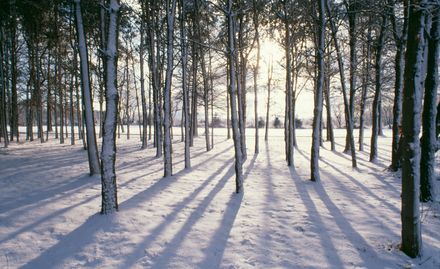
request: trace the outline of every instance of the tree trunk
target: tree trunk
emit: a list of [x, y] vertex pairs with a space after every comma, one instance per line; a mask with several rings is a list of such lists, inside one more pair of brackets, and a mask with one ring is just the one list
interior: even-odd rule
[[437, 90], [439, 85], [438, 76], [438, 68], [440, 53], [439, 44], [440, 32], [440, 12], [437, 6], [433, 12], [432, 25], [428, 45], [427, 70], [425, 85], [425, 90], [423, 106], [422, 122], [423, 126], [421, 140], [420, 139], [421, 147], [420, 178], [420, 198], [422, 202], [432, 201], [435, 197], [435, 164], [436, 166], [435, 154], [437, 147], [436, 120], [437, 112]]
[[254, 7], [254, 11], [253, 18], [255, 30], [256, 48], [257, 50], [256, 63], [254, 67], [254, 108], [255, 128], [255, 154], [259, 154], [259, 131], [258, 108], [258, 84], [257, 84], [260, 65], [260, 46], [259, 23], [259, 18], [256, 4], [255, 2], [253, 3]]
[[378, 39], [376, 47], [375, 66], [375, 92], [372, 109], [372, 130], [370, 150], [370, 155], [369, 160], [372, 162], [376, 161], [378, 153], [377, 150], [377, 144], [380, 126], [380, 105], [382, 82], [382, 68], [381, 64], [382, 58], [382, 53], [385, 39], [387, 19], [387, 15], [383, 15], [380, 29], [380, 33]]
[[395, 172], [401, 165], [401, 152], [399, 148], [401, 137], [399, 127], [401, 126], [402, 112], [402, 96], [404, 80], [405, 50], [405, 45], [407, 37], [407, 26], [408, 22], [407, 18], [408, 12], [408, 0], [404, 1], [404, 13], [405, 15], [403, 28], [400, 35], [398, 31], [394, 8], [394, 1], [389, 0], [389, 4], [391, 8], [390, 14], [391, 14], [390, 18], [392, 23], [394, 39], [396, 44], [395, 67], [394, 101], [393, 108], [392, 144], [392, 152], [390, 169]]
[[81, 10], [80, 0], [75, 0], [75, 9], [76, 7], [75, 15], [77, 30], [78, 45], [80, 58], [81, 83], [83, 102], [85, 110], [86, 123], [87, 133], [86, 131], [87, 139], [87, 145], [89, 164], [90, 176], [100, 172], [99, 171], [100, 165], [98, 155], [95, 130], [93, 110], [93, 104], [91, 95], [90, 80], [89, 70], [88, 63], [88, 55]]
[[[73, 96], [73, 91], [75, 86], [74, 82], [74, 78], [75, 74], [74, 73], [76, 70], [73, 72], [72, 72], [71, 76], [70, 91], [69, 96], [70, 114], [69, 113], [70, 118], [71, 136], [71, 145], [75, 145], [75, 139], [74, 120], [74, 115]], [[76, 63], [73, 64], [74, 68], [76, 69]]]
[[342, 91], [344, 103], [345, 117], [347, 133], [349, 134], [350, 138], [350, 146], [352, 161], [352, 167], [355, 168], [357, 167], [357, 163], [354, 143], [353, 128], [353, 121], [351, 120], [352, 116], [350, 112], [349, 105], [347, 97], [347, 90], [345, 82], [345, 77], [344, 70], [343, 61], [337, 37], [337, 31], [335, 23], [332, 19], [330, 6], [328, 1], [324, 1], [326, 2], [326, 9], [329, 19], [330, 27], [333, 40], [337, 54], [338, 66], [339, 67], [340, 79]]
[[11, 84], [11, 116], [10, 120], [11, 124], [10, 134], [11, 138], [11, 141], [14, 141], [13, 136], [16, 135], [16, 141], [19, 142], [19, 124], [18, 97], [17, 86], [18, 82], [17, 61], [18, 63], [17, 52], [18, 49], [17, 44], [17, 33], [16, 35], [17, 27], [16, 18], [15, 1], [11, 1], [11, 22], [10, 31], [11, 37], [10, 35], [11, 45]]
[[145, 15], [145, 11], [146, 7], [142, 2], [141, 6], [142, 12], [142, 16], [140, 24], [140, 46], [139, 50], [140, 78], [141, 95], [142, 113], [142, 127], [141, 140], [142, 144], [141, 148], [143, 149], [147, 148], [147, 131], [148, 119], [146, 103], [145, 89], [144, 58], [144, 41], [145, 21], [144, 23]]
[[[356, 0], [349, 0], [347, 4], [345, 1], [348, 14], [349, 28], [349, 36], [350, 58], [350, 92], [349, 101], [350, 113], [353, 126], [354, 124], [354, 110], [356, 87], [357, 57], [356, 50], [357, 38], [356, 27], [357, 27], [356, 23], [357, 19]], [[346, 135], [346, 142], [344, 152], [350, 152], [350, 137], [348, 133]]]
[[6, 87], [5, 82], [7, 78], [5, 78], [3, 65], [4, 61], [3, 56], [4, 58], [3, 45], [4, 39], [3, 30], [4, 29], [0, 28], [0, 85], [1, 89], [0, 94], [0, 126], [1, 132], [0, 137], [3, 137], [4, 147], [7, 148], [9, 140], [7, 130], [7, 121], [6, 114], [7, 116], [6, 99]]
[[180, 32], [181, 42], [180, 40], [181, 47], [181, 51], [182, 79], [182, 85], [183, 101], [183, 105], [182, 114], [184, 118], [184, 144], [185, 142], [184, 151], [184, 155], [185, 169], [191, 168], [190, 145], [190, 130], [189, 107], [189, 89], [187, 83], [187, 75], [188, 59], [187, 44], [186, 40], [187, 36], [187, 28], [185, 19], [184, 15], [186, 6], [185, 5], [185, 0], [180, 0]]
[[333, 125], [332, 118], [332, 114], [330, 96], [330, 78], [329, 74], [330, 70], [330, 62], [329, 60], [326, 64], [327, 75], [326, 73], [325, 76], [327, 78], [324, 82], [325, 87], [324, 88], [323, 92], [325, 100], [326, 105], [326, 109], [327, 115], [326, 114], [327, 124], [327, 141], [330, 141], [331, 145], [331, 151], [335, 151], [335, 143]]
[[130, 138], [130, 96], [130, 87], [129, 83], [130, 79], [129, 72], [128, 54], [126, 57], [126, 89], [125, 116], [125, 122], [127, 126], [127, 140], [131, 139]]
[[35, 54], [34, 58], [36, 70], [35, 71], [34, 87], [35, 95], [36, 106], [37, 116], [38, 138], [40, 138], [40, 142], [44, 144], [43, 123], [43, 115], [42, 100], [41, 79], [41, 61], [42, 55], [40, 55], [38, 41], [35, 45]]
[[201, 63], [201, 67], [203, 82], [203, 89], [204, 87], [203, 94], [204, 115], [204, 119], [205, 139], [206, 151], [210, 151], [211, 149], [210, 143], [209, 128], [209, 88], [210, 88], [209, 84], [209, 80], [206, 68], [205, 56], [203, 51], [203, 47], [199, 46], [200, 52]]
[[50, 53], [48, 54], [47, 65], [47, 89], [46, 108], [46, 121], [47, 126], [46, 131], [46, 141], [48, 141], [49, 137], [49, 132], [52, 131], [52, 119], [51, 110], [52, 112], [51, 105], [52, 107], [51, 100], [51, 86], [52, 88], [50, 81], [51, 83], [51, 68]]
[[101, 166], [102, 200], [101, 214], [109, 214], [118, 210], [117, 191], [115, 167], [116, 153], [116, 129], [118, 110], [118, 102], [119, 96], [117, 88], [117, 68], [118, 34], [118, 15], [120, 7], [119, 0], [110, 0], [109, 6], [108, 31], [108, 36], [106, 42], [106, 49], [105, 53], [106, 61], [105, 71], [106, 83], [106, 108], [103, 132], [103, 137], [101, 157], [102, 161]]
[[292, 48], [290, 24], [286, 17], [284, 24], [285, 29], [285, 44], [286, 68], [286, 110], [285, 125], [286, 147], [286, 160], [288, 166], [294, 166], [293, 150], [294, 152], [293, 139], [293, 120], [292, 98], [293, 100], [292, 91], [292, 75], [291, 48]]
[[320, 181], [319, 164], [320, 135], [321, 131], [321, 124], [323, 101], [323, 96], [324, 78], [325, 74], [324, 71], [325, 65], [324, 61], [325, 43], [325, 26], [326, 22], [325, 13], [325, 0], [320, 0], [318, 6], [318, 20], [319, 24], [317, 28], [318, 28], [318, 35], [316, 47], [317, 69], [318, 73], [315, 91], [314, 96], [314, 110], [312, 139], [311, 160], [311, 181]]
[[59, 102], [58, 107], [59, 105], [60, 123], [60, 131], [59, 135], [60, 140], [60, 144], [64, 144], [64, 113], [63, 100], [64, 92], [63, 94], [62, 78], [61, 60], [61, 56], [59, 50], [58, 53], [58, 63], [59, 67], [58, 76], [56, 79], [57, 83], [56, 88], [58, 89], [59, 97]]
[[[171, 3], [167, 2], [166, 13], [167, 11], [167, 64], [165, 85], [164, 92], [164, 177], [172, 176], [172, 165], [171, 138], [170, 133], [171, 121], [171, 89], [173, 69], [173, 53], [174, 31], [174, 25], [176, 9], [176, 0], [171, 0]], [[171, 8], [169, 5], [171, 4]]]
[[[360, 115], [359, 138], [359, 151], [364, 151], [364, 134], [365, 116], [365, 112], [367, 96], [370, 80], [370, 74], [371, 42], [371, 26], [370, 22], [367, 31], [367, 41], [365, 47], [364, 69], [363, 80], [361, 100], [360, 109]], [[371, 17], [369, 17], [369, 22], [371, 21]]]
[[268, 72], [267, 91], [267, 100], [266, 109], [265, 136], [265, 141], [268, 141], [269, 119], [269, 114], [270, 116], [269, 110], [270, 112], [271, 91], [272, 77], [273, 73], [273, 69], [272, 60], [271, 61], [268, 68]]
[[410, 8], [408, 26], [408, 35], [404, 78], [403, 103], [402, 128], [402, 141], [403, 152], [402, 161], [402, 207], [401, 211], [402, 229], [402, 243], [401, 248], [404, 253], [413, 258], [422, 255], [421, 223], [420, 216], [419, 194], [420, 190], [420, 142], [419, 138], [421, 117], [421, 108], [424, 74], [424, 52], [426, 44], [425, 31], [425, 21], [427, 5], [427, 0], [414, 0]]
[[[231, 131], [230, 114], [230, 96], [229, 89], [227, 89], [226, 96], [226, 100], [227, 116], [226, 120], [227, 130], [227, 139], [230, 139], [231, 137]], [[230, 83], [229, 72], [227, 75], [227, 87], [229, 87]]]
[[227, 21], [228, 19], [228, 49], [229, 71], [230, 84], [229, 85], [230, 98], [231, 112], [231, 119], [233, 135], [235, 154], [235, 172], [236, 176], [235, 180], [236, 186], [236, 193], [243, 193], [243, 185], [242, 162], [243, 162], [241, 144], [241, 136], [240, 131], [238, 126], [237, 109], [237, 102], [236, 98], [237, 92], [236, 83], [235, 60], [235, 53], [237, 53], [235, 47], [235, 23], [233, 17], [232, 0], [228, 0]]

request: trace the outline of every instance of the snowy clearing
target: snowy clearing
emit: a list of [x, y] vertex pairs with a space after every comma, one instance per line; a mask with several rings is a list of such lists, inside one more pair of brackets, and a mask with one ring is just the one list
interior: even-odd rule
[[[244, 167], [245, 178], [244, 195], [234, 194], [233, 143], [224, 136], [216, 136], [215, 149], [205, 152], [203, 135], [197, 138], [191, 152], [192, 169], [183, 171], [183, 145], [180, 141], [180, 129], [176, 128], [173, 149], [174, 176], [163, 179], [163, 161], [156, 158], [150, 143], [147, 150], [140, 150], [139, 138], [133, 135], [127, 142], [124, 135], [118, 142], [117, 164], [119, 212], [110, 216], [99, 215], [101, 189], [99, 176], [88, 177], [87, 152], [82, 149], [81, 140], [76, 146], [60, 145], [55, 139], [43, 144], [37, 142], [18, 144], [11, 143], [9, 149], [0, 149], [0, 268], [27, 268], [31, 269], [66, 268], [379, 268], [440, 268], [440, 204], [423, 205], [422, 226], [424, 254], [420, 259], [411, 259], [399, 251], [400, 235], [400, 182], [398, 175], [385, 170], [390, 162], [390, 132], [379, 138], [379, 163], [368, 163], [368, 152], [358, 152], [359, 170], [351, 170], [350, 156], [342, 153], [345, 136], [344, 130], [337, 130], [337, 152], [330, 152], [327, 142], [321, 152], [321, 183], [312, 183], [309, 179], [311, 130], [297, 130], [299, 149], [295, 151], [295, 168], [288, 169], [284, 160], [283, 130], [272, 130], [269, 143], [261, 142], [259, 155], [253, 155], [253, 129], [248, 129], [248, 158]], [[224, 134], [225, 130], [215, 131]]]

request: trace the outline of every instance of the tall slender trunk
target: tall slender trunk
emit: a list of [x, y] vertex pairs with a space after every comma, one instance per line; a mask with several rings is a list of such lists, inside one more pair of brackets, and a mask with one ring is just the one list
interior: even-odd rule
[[258, 114], [258, 87], [257, 83], [259, 63], [259, 58], [257, 55], [257, 63], [255, 67], [254, 68], [254, 114], [255, 134], [255, 146], [254, 153], [257, 154], [259, 153], [259, 133]]
[[291, 56], [291, 45], [290, 24], [286, 18], [284, 23], [285, 37], [285, 44], [286, 66], [286, 106], [285, 128], [286, 142], [286, 160], [288, 166], [294, 166], [293, 149], [293, 120], [292, 97], [292, 80], [291, 75], [292, 77]]
[[40, 55], [39, 46], [38, 42], [36, 42], [35, 47], [35, 53], [34, 58], [35, 64], [35, 74], [34, 85], [35, 97], [37, 116], [38, 138], [40, 138], [40, 142], [44, 144], [43, 123], [43, 115], [42, 100], [41, 79], [41, 61], [42, 55]]
[[[85, 141], [83, 134], [82, 122], [81, 111], [80, 107], [81, 99], [79, 93], [78, 77], [78, 73], [76, 69], [75, 76], [75, 95], [76, 103], [75, 101], [76, 109], [76, 113], [78, 133], [78, 139], [82, 139], [84, 145]], [[75, 56], [77, 62], [77, 54], [76, 45], [75, 47]]]
[[[226, 121], [227, 129], [227, 139], [230, 139], [231, 137], [231, 130], [230, 113], [230, 96], [229, 89], [227, 89], [226, 95], [226, 99], [227, 117]], [[229, 88], [230, 83], [229, 72], [227, 75], [227, 87]]]
[[7, 130], [7, 121], [6, 114], [7, 116], [6, 97], [6, 84], [5, 82], [7, 78], [5, 78], [4, 70], [3, 66], [4, 60], [3, 44], [4, 40], [3, 29], [4, 28], [0, 27], [0, 85], [1, 89], [0, 94], [0, 128], [1, 132], [0, 137], [3, 137], [4, 147], [7, 148], [9, 143], [8, 144], [9, 140]]
[[206, 70], [206, 65], [205, 56], [203, 50], [205, 48], [199, 47], [200, 48], [201, 68], [203, 80], [203, 86], [204, 90], [203, 91], [204, 113], [204, 119], [205, 139], [206, 151], [210, 151], [211, 149], [209, 131], [209, 94], [210, 86], [209, 81], [208, 74]]
[[395, 15], [394, 0], [389, 0], [389, 5], [391, 8], [390, 13], [390, 17], [393, 29], [394, 40], [396, 45], [395, 66], [394, 102], [393, 107], [392, 143], [392, 150], [390, 170], [395, 171], [401, 166], [400, 137], [400, 129], [402, 117], [402, 96], [404, 80], [405, 51], [405, 44], [407, 39], [408, 13], [408, 0], [404, 0], [404, 23], [401, 32], [397, 29], [397, 24]]
[[185, 7], [186, 0], [180, 0], [180, 13], [179, 17], [180, 19], [181, 55], [182, 77], [183, 108], [182, 112], [184, 123], [184, 155], [185, 169], [189, 168], [191, 167], [190, 146], [190, 130], [189, 107], [189, 89], [187, 83], [188, 54], [187, 49], [187, 28], [184, 14], [186, 6]]
[[[214, 148], [214, 90], [213, 79], [212, 64], [212, 60], [211, 49], [210, 48], [208, 49], [209, 63], [208, 69], [210, 84], [210, 94], [211, 118], [211, 148]], [[208, 42], [211, 43], [210, 39], [208, 39]]]
[[[191, 146], [193, 146], [194, 140], [193, 142], [194, 138], [198, 136], [198, 121], [197, 117], [198, 115], [197, 111], [198, 101], [198, 94], [197, 90], [198, 84], [197, 78], [198, 60], [199, 56], [197, 51], [197, 44], [194, 42], [192, 45], [192, 95], [191, 106], [192, 104], [191, 111]], [[193, 26], [193, 36], [196, 31], [195, 27], [195, 23]], [[197, 37], [192, 37], [195, 38]]]
[[109, 15], [108, 24], [108, 34], [106, 42], [106, 49], [105, 53], [106, 61], [105, 69], [106, 85], [106, 108], [103, 132], [103, 137], [101, 157], [102, 161], [101, 166], [102, 203], [101, 214], [109, 214], [118, 210], [117, 190], [115, 169], [116, 151], [116, 129], [118, 110], [118, 102], [119, 96], [117, 88], [117, 62], [118, 40], [118, 15], [120, 7], [119, 0], [110, 0], [108, 8]]
[[355, 148], [353, 132], [353, 121], [351, 120], [352, 116], [350, 112], [348, 100], [347, 95], [347, 88], [345, 82], [345, 78], [343, 62], [342, 55], [340, 50], [339, 43], [337, 37], [337, 31], [335, 23], [332, 18], [330, 6], [328, 1], [324, 1], [326, 2], [326, 9], [329, 19], [332, 37], [335, 47], [337, 55], [338, 67], [339, 67], [340, 79], [343, 97], [344, 103], [345, 117], [347, 133], [349, 134], [350, 138], [350, 146], [352, 162], [352, 167], [355, 168], [357, 167], [357, 164]]
[[[247, 122], [246, 117], [246, 96], [247, 90], [246, 86], [247, 68], [247, 57], [244, 52], [243, 36], [244, 36], [243, 16], [238, 16], [238, 25], [239, 23], [238, 32], [238, 40], [235, 41], [239, 49], [235, 55], [236, 59], [237, 83], [236, 82], [237, 90], [238, 111], [239, 119], [239, 127], [241, 135], [240, 137], [242, 154], [243, 162], [247, 159], [246, 134], [245, 135]], [[237, 37], [234, 35], [234, 39]], [[237, 21], [234, 22], [237, 23]]]
[[166, 4], [167, 20], [167, 64], [165, 84], [164, 93], [164, 123], [163, 121], [164, 129], [164, 177], [172, 176], [172, 156], [170, 126], [171, 128], [171, 89], [173, 69], [173, 58], [174, 26], [175, 17], [176, 9], [176, 0], [168, 0]]
[[[35, 102], [36, 104], [35, 98], [36, 94], [35, 96], [34, 88], [31, 92], [31, 88], [34, 87], [36, 78], [35, 63], [35, 52], [33, 46], [34, 45], [30, 45], [29, 53], [29, 57], [30, 71], [30, 77], [28, 90], [28, 94], [30, 94], [30, 98], [29, 95], [27, 99], [28, 101], [28, 110], [29, 108], [28, 115], [28, 126], [29, 140], [32, 141], [34, 140], [34, 129], [33, 131], [34, 118]], [[56, 136], [58, 136], [57, 129], [56, 131]], [[32, 41], [29, 42], [32, 43]]]
[[129, 72], [128, 56], [127, 54], [126, 61], [126, 90], [125, 117], [125, 122], [127, 126], [127, 140], [131, 139], [130, 138], [130, 116], [129, 112], [130, 108], [130, 87], [129, 83], [130, 79]]
[[[133, 74], [133, 80], [135, 91], [136, 105], [136, 109], [138, 121], [139, 135], [141, 143], [143, 140], [143, 125], [141, 121], [142, 118], [143, 120], [143, 116], [141, 116], [141, 113], [140, 108], [141, 104], [139, 101], [139, 93], [137, 85], [136, 75], [135, 64], [133, 59], [132, 57], [131, 66], [131, 70]], [[134, 120], [134, 116], [135, 112], [133, 110], [133, 117], [132, 117]], [[131, 51], [134, 52], [133, 48], [131, 48]], [[145, 141], [146, 143], [146, 138]]]
[[402, 237], [402, 243], [401, 248], [404, 253], [413, 258], [422, 255], [422, 242], [419, 197], [420, 191], [420, 141], [419, 137], [421, 117], [421, 109], [425, 63], [424, 51], [426, 46], [425, 27], [425, 19], [427, 12], [427, 0], [414, 0], [410, 7], [408, 23], [408, 30], [407, 49], [405, 57], [404, 87], [403, 92], [403, 106], [404, 108], [402, 118], [402, 154], [402, 207], [401, 211], [402, 229], [401, 233]]
[[268, 141], [269, 121], [270, 110], [271, 92], [271, 88], [273, 71], [273, 67], [272, 60], [271, 60], [268, 68], [268, 72], [267, 91], [267, 98], [266, 109], [265, 134], [265, 141]]
[[58, 73], [58, 77], [56, 78], [57, 84], [56, 86], [58, 90], [59, 96], [59, 104], [54, 105], [58, 105], [60, 114], [60, 131], [59, 135], [60, 140], [60, 144], [64, 144], [64, 108], [63, 101], [64, 91], [63, 93], [64, 88], [62, 84], [62, 78], [63, 76], [61, 66], [61, 58], [59, 50], [58, 53], [58, 64], [60, 67]]
[[[356, 27], [357, 29], [357, 15], [356, 0], [350, 0], [346, 3], [345, 1], [348, 14], [349, 28], [349, 36], [350, 58], [350, 86], [349, 105], [352, 123], [354, 126], [354, 111], [355, 99], [356, 87], [357, 87], [356, 83], [357, 73], [356, 75], [357, 69], [357, 56], [356, 52], [357, 38]], [[344, 152], [350, 152], [350, 137], [348, 133], [346, 135], [346, 142]]]
[[235, 54], [237, 53], [235, 47], [235, 24], [233, 16], [232, 4], [233, 0], [228, 0], [227, 21], [228, 19], [228, 49], [229, 71], [230, 82], [229, 89], [230, 95], [231, 115], [231, 119], [233, 135], [235, 155], [235, 173], [236, 193], [243, 193], [243, 185], [242, 162], [243, 162], [241, 144], [241, 136], [238, 124], [237, 109], [237, 102], [236, 97], [237, 93], [236, 82], [235, 60], [236, 58]]
[[323, 92], [325, 73], [324, 53], [325, 51], [325, 26], [326, 22], [325, 13], [325, 0], [320, 0], [318, 6], [318, 35], [316, 47], [316, 55], [317, 69], [318, 73], [316, 86], [314, 96], [314, 110], [312, 139], [311, 160], [311, 181], [320, 181], [319, 164], [319, 158], [320, 140], [322, 112], [323, 102]]
[[253, 2], [254, 7], [253, 20], [254, 25], [255, 29], [256, 49], [257, 49], [256, 63], [254, 67], [254, 107], [255, 129], [255, 154], [259, 154], [259, 136], [258, 103], [258, 83], [257, 85], [260, 63], [260, 46], [259, 23], [259, 19], [258, 14], [257, 7], [255, 2]]
[[[75, 138], [74, 119], [74, 112], [73, 97], [73, 93], [75, 85], [74, 83], [75, 72], [76, 70], [74, 69], [74, 70], [71, 74], [70, 90], [69, 97], [70, 115], [69, 113], [70, 118], [71, 136], [71, 145], [75, 145]], [[77, 66], [75, 62], [74, 64], [74, 68]]]
[[11, 121], [10, 119], [11, 125], [11, 141], [13, 141], [13, 136], [16, 135], [16, 141], [19, 142], [19, 126], [18, 95], [17, 87], [18, 81], [18, 77], [17, 66], [18, 60], [17, 49], [18, 51], [17, 44], [17, 35], [16, 33], [17, 29], [15, 5], [15, 1], [10, 1], [11, 17], [10, 35], [11, 45], [11, 82]]
[[146, 7], [143, 3], [141, 7], [142, 11], [142, 16], [140, 24], [140, 42], [139, 53], [140, 83], [141, 93], [142, 115], [142, 131], [141, 136], [142, 134], [141, 140], [142, 144], [141, 148], [144, 149], [147, 147], [147, 131], [148, 119], [146, 103], [145, 89], [144, 58], [144, 41], [145, 21], [144, 23], [145, 15], [145, 11]]
[[376, 161], [378, 153], [377, 150], [377, 144], [379, 132], [380, 118], [379, 120], [380, 109], [380, 105], [382, 82], [382, 52], [384, 44], [386, 31], [387, 17], [386, 15], [383, 15], [380, 30], [380, 32], [376, 46], [375, 67], [375, 92], [372, 109], [372, 130], [370, 150], [370, 156], [369, 160], [373, 162]]
[[[360, 115], [359, 138], [359, 151], [364, 151], [364, 138], [365, 112], [367, 99], [367, 95], [369, 87], [370, 80], [371, 58], [371, 32], [372, 28], [371, 23], [369, 23], [367, 31], [367, 40], [365, 46], [364, 52], [365, 56], [364, 55], [363, 80], [361, 97], [360, 110]], [[371, 22], [371, 15], [368, 19], [368, 21]]]
[[47, 65], [47, 89], [46, 108], [46, 125], [47, 123], [46, 132], [46, 141], [48, 141], [49, 137], [49, 132], [52, 131], [52, 117], [51, 113], [52, 111], [51, 106], [52, 108], [51, 99], [51, 86], [52, 88], [51, 81], [51, 68], [50, 53], [48, 54]]
[[327, 141], [330, 141], [331, 145], [331, 150], [335, 152], [335, 143], [333, 125], [332, 118], [332, 114], [330, 96], [330, 53], [328, 59], [325, 64], [326, 68], [325, 67], [326, 71], [324, 83], [324, 87], [323, 92], [326, 105], [326, 109], [327, 115], [326, 114], [327, 126]]
[[435, 197], [435, 182], [436, 178], [435, 169], [436, 162], [435, 158], [435, 154], [437, 147], [436, 120], [437, 114], [437, 90], [439, 85], [438, 68], [440, 53], [439, 43], [440, 33], [440, 12], [437, 6], [434, 11], [432, 19], [432, 25], [429, 38], [428, 46], [427, 71], [425, 85], [422, 120], [423, 130], [420, 142], [421, 144], [420, 180], [420, 198], [422, 202], [432, 201]]
[[80, 62], [82, 97], [85, 110], [85, 117], [87, 132], [86, 131], [87, 139], [87, 145], [89, 164], [89, 169], [91, 175], [99, 173], [100, 167], [96, 139], [94, 119], [93, 110], [93, 104], [91, 95], [90, 80], [89, 70], [88, 63], [88, 55], [86, 42], [83, 23], [82, 17], [80, 0], [75, 0], [75, 18], [76, 24], [79, 53], [80, 57]]

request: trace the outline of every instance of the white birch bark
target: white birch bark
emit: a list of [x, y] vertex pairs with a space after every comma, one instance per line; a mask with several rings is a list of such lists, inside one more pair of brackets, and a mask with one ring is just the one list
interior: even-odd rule
[[79, 55], [80, 55], [80, 61], [81, 81], [83, 102], [85, 111], [85, 118], [87, 133], [86, 131], [87, 139], [87, 145], [89, 164], [90, 173], [91, 175], [99, 173], [100, 166], [97, 147], [94, 120], [93, 109], [93, 105], [91, 93], [87, 49], [85, 36], [82, 16], [80, 0], [74, 0], [75, 6], [75, 13]]
[[106, 107], [104, 124], [103, 129], [103, 140], [101, 156], [102, 161], [101, 170], [102, 198], [102, 205], [101, 214], [109, 214], [118, 210], [117, 191], [115, 167], [116, 153], [116, 130], [118, 110], [118, 102], [119, 96], [117, 88], [117, 57], [118, 35], [118, 16], [120, 5], [118, 0], [110, 0], [108, 8], [109, 12], [108, 27], [108, 34], [105, 53], [106, 61], [105, 67], [106, 81]]
[[350, 137], [350, 146], [352, 161], [352, 167], [355, 168], [357, 167], [357, 164], [355, 148], [353, 132], [353, 125], [352, 116], [350, 112], [349, 106], [349, 102], [347, 96], [347, 89], [345, 81], [346, 81], [345, 77], [343, 61], [341, 52], [339, 44], [337, 37], [337, 30], [336, 26], [334, 22], [331, 18], [332, 18], [330, 6], [328, 0], [325, 0], [325, 6], [329, 21], [332, 36], [336, 51], [340, 77], [341, 86], [342, 90], [344, 105], [346, 126], [347, 132]]
[[185, 142], [184, 151], [184, 156], [185, 168], [191, 168], [190, 151], [190, 136], [189, 101], [189, 95], [187, 81], [187, 75], [188, 57], [187, 44], [186, 40], [187, 36], [187, 30], [185, 18], [185, 0], [180, 0], [180, 24], [181, 46], [181, 51], [182, 79], [183, 106], [184, 128], [184, 144]]
[[407, 49], [405, 57], [405, 75], [403, 95], [403, 102], [402, 129], [402, 192], [401, 196], [402, 200], [401, 218], [402, 222], [402, 243], [401, 248], [404, 253], [413, 258], [421, 255], [422, 251], [422, 243], [419, 196], [420, 192], [420, 142], [419, 138], [421, 118], [421, 106], [424, 80], [425, 62], [424, 51], [426, 46], [425, 27], [425, 18], [427, 10], [427, 0], [415, 0], [411, 5], [409, 14], [408, 29]]
[[311, 181], [320, 181], [319, 166], [319, 153], [321, 137], [320, 134], [322, 130], [321, 129], [322, 110], [323, 104], [324, 72], [325, 33], [325, 25], [326, 21], [325, 14], [325, 0], [320, 0], [318, 6], [318, 37], [316, 46], [317, 60], [317, 69], [318, 73], [315, 91], [314, 96], [314, 113], [312, 131], [313, 129], [312, 136], [311, 161]]
[[174, 26], [176, 7], [176, 0], [171, 0], [171, 3], [167, 2], [167, 65], [165, 81], [164, 96], [164, 119], [163, 123], [164, 131], [164, 173], [164, 177], [172, 176], [172, 168], [171, 135], [170, 131], [171, 123], [171, 90], [173, 67], [173, 56]]
[[232, 4], [232, 0], [228, 0], [228, 8], [227, 12], [228, 26], [228, 45], [229, 75], [230, 81], [229, 90], [230, 96], [231, 116], [231, 120], [233, 135], [234, 147], [235, 155], [236, 193], [243, 193], [243, 183], [242, 164], [243, 160], [242, 155], [241, 140], [241, 136], [238, 124], [237, 109], [237, 92], [236, 83], [235, 58], [235, 53], [236, 53], [234, 40], [235, 32], [235, 28], [233, 16]]

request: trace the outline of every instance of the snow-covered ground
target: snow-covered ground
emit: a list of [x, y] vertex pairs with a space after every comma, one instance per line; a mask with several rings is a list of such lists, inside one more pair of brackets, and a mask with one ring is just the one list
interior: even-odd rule
[[352, 170], [350, 156], [343, 154], [344, 130], [337, 130], [337, 152], [330, 152], [327, 142], [321, 152], [321, 183], [309, 182], [310, 130], [298, 130], [299, 149], [295, 151], [295, 167], [289, 169], [284, 160], [284, 148], [282, 130], [271, 130], [271, 136], [267, 144], [261, 136], [260, 154], [254, 155], [253, 129], [248, 129], [248, 158], [244, 168], [245, 178], [245, 195], [234, 194], [233, 140], [226, 140], [224, 129], [217, 131], [215, 149], [205, 153], [203, 136], [197, 138], [192, 149], [192, 170], [183, 170], [183, 145], [180, 141], [180, 130], [176, 128], [173, 147], [174, 177], [163, 178], [162, 159], [155, 158], [153, 149], [140, 150], [139, 138], [132, 134], [138, 130], [133, 127], [131, 140], [122, 139], [118, 141], [117, 168], [120, 211], [110, 216], [100, 216], [100, 176], [88, 177], [87, 155], [79, 140], [76, 146], [69, 146], [70, 139], [63, 146], [53, 139], [43, 144], [37, 142], [18, 144], [12, 143], [9, 148], [0, 150], [0, 268], [27, 268], [31, 269], [68, 268], [347, 268], [440, 268], [440, 204], [424, 205], [422, 210], [424, 255], [419, 259], [410, 259], [399, 251], [400, 235], [400, 181], [398, 175], [386, 171], [390, 156], [390, 133], [380, 138], [379, 158], [376, 164], [368, 162], [368, 152], [358, 153], [359, 170]]

